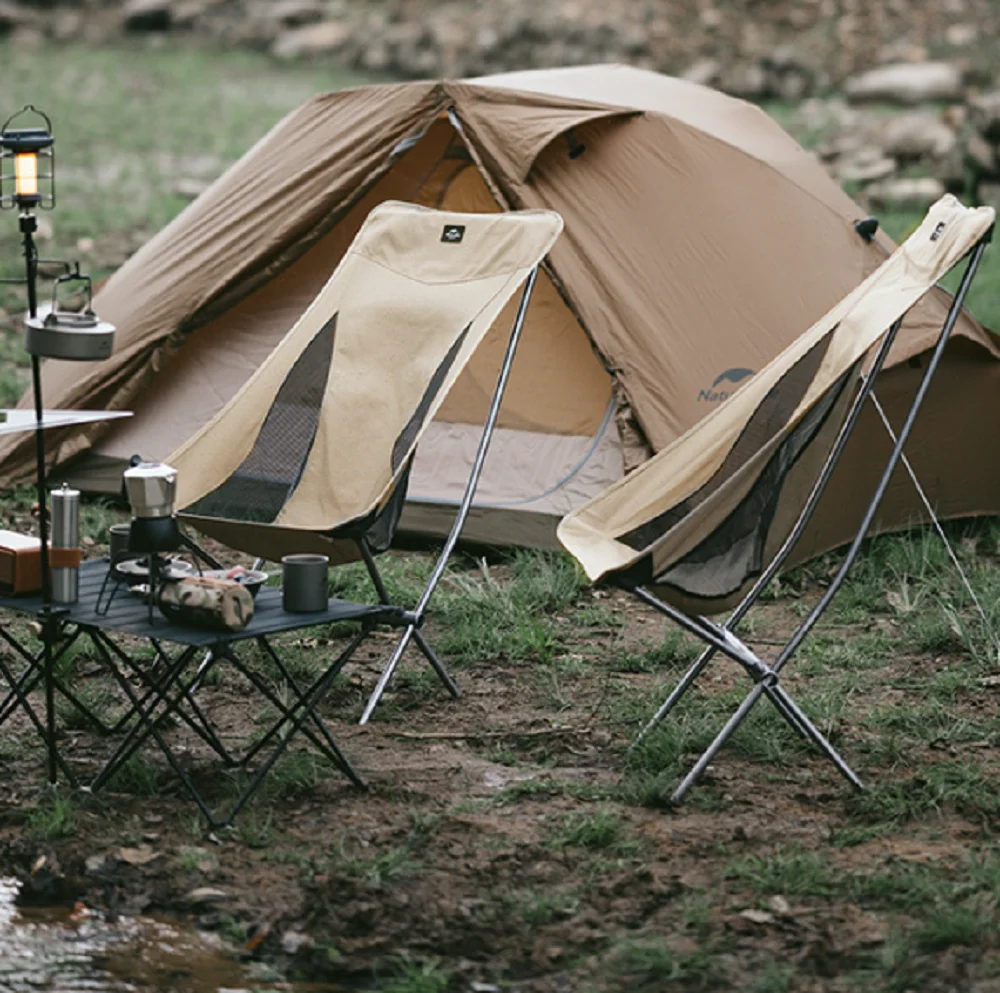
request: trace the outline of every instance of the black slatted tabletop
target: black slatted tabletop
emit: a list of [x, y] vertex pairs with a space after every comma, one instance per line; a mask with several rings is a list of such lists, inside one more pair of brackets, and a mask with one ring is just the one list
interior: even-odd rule
[[[397, 606], [368, 605], [333, 599], [329, 600], [326, 610], [306, 613], [290, 613], [283, 609], [280, 589], [262, 586], [255, 599], [254, 617], [246, 628], [237, 632], [220, 631], [175, 623], [154, 608], [151, 623], [148, 606], [140, 597], [129, 592], [127, 585], [108, 582], [103, 595], [102, 608], [114, 590], [107, 614], [97, 613], [95, 609], [109, 566], [106, 560], [84, 562], [80, 569], [79, 598], [77, 603], [67, 606], [66, 620], [80, 625], [147, 638], [153, 638], [193, 646], [208, 646], [336, 622], [361, 620], [398, 622], [404, 612]], [[40, 595], [26, 596], [0, 596], [0, 607], [34, 615], [42, 606]]]

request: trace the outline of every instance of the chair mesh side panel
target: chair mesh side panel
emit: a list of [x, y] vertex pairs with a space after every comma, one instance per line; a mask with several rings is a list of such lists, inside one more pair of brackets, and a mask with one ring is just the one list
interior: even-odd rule
[[472, 324], [466, 326], [441, 361], [430, 380], [418, 405], [397, 438], [393, 446], [390, 463], [393, 476], [398, 472], [424, 422], [428, 410], [433, 400], [439, 391], [461, 348]]
[[782, 376], [756, 408], [720, 467], [713, 476], [694, 493], [676, 505], [637, 528], [618, 537], [618, 540], [639, 551], [652, 545], [717, 490], [757, 452], [784, 429], [820, 367], [832, 337], [832, 331], [815, 345]]
[[252, 523], [273, 523], [297, 484], [312, 447], [319, 423], [333, 351], [337, 319], [335, 313], [301, 353], [278, 390], [251, 451], [229, 478], [186, 510], [195, 515]]
[[857, 366], [844, 374], [832, 385], [779, 446], [747, 494], [721, 525], [690, 552], [653, 580], [656, 584], [670, 586], [692, 596], [707, 598], [728, 597], [761, 571], [765, 546], [787, 475], [808, 446], [816, 439], [849, 382], [853, 382], [858, 370]]

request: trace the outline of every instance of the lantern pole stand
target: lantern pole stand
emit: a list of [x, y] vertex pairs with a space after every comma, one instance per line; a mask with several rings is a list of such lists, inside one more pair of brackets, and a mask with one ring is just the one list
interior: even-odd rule
[[[32, 384], [35, 419], [36, 479], [39, 528], [39, 552], [41, 600], [36, 618], [42, 643], [42, 659], [46, 714], [44, 730], [32, 712], [32, 718], [45, 740], [48, 760], [48, 780], [51, 787], [56, 787], [58, 770], [62, 767], [72, 787], [76, 785], [75, 779], [65, 763], [60, 761], [56, 740], [54, 691], [55, 685], [53, 650], [68, 610], [61, 606], [53, 607], [53, 600], [44, 436], [44, 410], [41, 379], [41, 354], [27, 339], [28, 322], [37, 320], [37, 284], [39, 260], [34, 236], [37, 229], [36, 208], [53, 207], [55, 202], [53, 143], [51, 120], [31, 103], [10, 116], [0, 127], [0, 151], [4, 160], [13, 159], [14, 173], [6, 176], [0, 169], [0, 209], [18, 208], [25, 266], [25, 279], [0, 278], [0, 283], [24, 283], [27, 292], [28, 314], [25, 325], [27, 350], [31, 356]], [[25, 113], [33, 113], [44, 121], [45, 127], [11, 128], [11, 122]], [[38, 171], [39, 154], [47, 155], [52, 164], [47, 174]], [[50, 181], [49, 191], [45, 194], [39, 187], [40, 178]], [[8, 194], [3, 185], [11, 180], [14, 184], [13, 192]]]
[[[56, 741], [53, 660], [53, 642], [57, 635], [65, 609], [53, 610], [51, 576], [49, 566], [47, 490], [44, 437], [44, 412], [41, 381], [41, 365], [39, 355], [32, 353], [31, 358], [33, 396], [35, 412], [36, 478], [40, 547], [41, 589], [41, 606], [37, 618], [41, 629], [46, 717], [46, 737], [48, 765], [48, 780], [51, 787], [56, 786], [58, 759]], [[37, 253], [34, 240], [37, 223], [36, 215], [26, 210], [19, 214], [19, 225], [23, 238], [29, 318], [37, 318]]]

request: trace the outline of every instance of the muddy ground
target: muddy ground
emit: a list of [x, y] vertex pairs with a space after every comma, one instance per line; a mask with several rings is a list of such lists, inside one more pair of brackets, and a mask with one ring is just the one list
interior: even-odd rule
[[[876, 553], [784, 680], [869, 785], [860, 795], [762, 705], [680, 807], [668, 802], [675, 780], [740, 698], [746, 682], [728, 663], [715, 663], [682, 713], [636, 751], [629, 744], [693, 652], [662, 620], [623, 594], [586, 587], [563, 559], [461, 560], [445, 580], [441, 611], [425, 628], [430, 643], [439, 645], [464, 694], [451, 700], [413, 651], [369, 727], [355, 723], [394, 642], [390, 632], [375, 636], [339, 678], [320, 711], [369, 788], [357, 789], [295, 739], [260, 795], [229, 829], [210, 832], [151, 742], [118, 779], [96, 795], [45, 791], [43, 751], [22, 714], [4, 724], [0, 741], [6, 773], [0, 785], [0, 872], [25, 878], [25, 900], [75, 902], [110, 916], [143, 913], [175, 915], [222, 934], [234, 955], [267, 963], [278, 977], [397, 990], [758, 990], [1000, 990], [996, 919], [1000, 863], [995, 845], [997, 692], [992, 659], [976, 659], [959, 637], [960, 624], [931, 624], [929, 602], [912, 612], [892, 585], [878, 587], [889, 570]], [[225, 664], [197, 698], [230, 744], [260, 731], [268, 713], [235, 670]], [[826, 565], [797, 576], [763, 604], [751, 629], [764, 654], [772, 653], [823, 588]], [[213, 804], [232, 796], [234, 775], [176, 720], [163, 730]], [[60, 747], [85, 779], [115, 743], [60, 706]], [[281, 651], [302, 680], [322, 671], [345, 632], [314, 630], [284, 637]], [[81, 650], [60, 671], [70, 685], [104, 715], [121, 712], [94, 652]], [[426, 573], [426, 556], [391, 552], [386, 573], [399, 585]], [[966, 549], [987, 575], [996, 572], [979, 536]], [[527, 609], [509, 607], [517, 591], [531, 588]], [[466, 611], [471, 600], [484, 610], [479, 629]], [[22, 621], [9, 630], [31, 640]]]

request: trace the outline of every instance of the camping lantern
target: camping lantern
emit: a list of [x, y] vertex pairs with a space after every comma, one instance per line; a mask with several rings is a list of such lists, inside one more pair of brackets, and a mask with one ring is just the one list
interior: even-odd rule
[[[36, 208], [51, 209], [55, 203], [54, 168], [54, 142], [49, 117], [31, 105], [27, 105], [7, 119], [0, 131], [0, 208], [27, 210]], [[34, 113], [44, 121], [45, 126], [11, 128], [11, 123], [19, 116]], [[46, 160], [47, 166], [43, 169], [39, 160]]]

